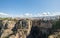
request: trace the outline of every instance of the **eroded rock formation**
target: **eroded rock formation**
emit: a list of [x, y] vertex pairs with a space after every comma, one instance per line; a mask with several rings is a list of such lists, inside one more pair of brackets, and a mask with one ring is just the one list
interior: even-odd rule
[[0, 20], [0, 38], [27, 38], [25, 37], [29, 34], [31, 27], [31, 21], [27, 19], [28, 20], [24, 19], [20, 19], [22, 20], [13, 21], [15, 20]]
[[[0, 20], [0, 38], [51, 38], [52, 36], [50, 36], [52, 34], [51, 31], [53, 30], [51, 28], [52, 28], [52, 21], [51, 20], [41, 20], [41, 19], [34, 19], [34, 20], [31, 20], [31, 19], [20, 19], [15, 21], [15, 20]], [[48, 37], [49, 36], [49, 37]]]

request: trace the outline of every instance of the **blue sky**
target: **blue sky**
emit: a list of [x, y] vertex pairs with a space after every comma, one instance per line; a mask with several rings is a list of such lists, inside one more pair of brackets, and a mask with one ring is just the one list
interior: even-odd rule
[[[48, 12], [52, 14], [53, 13], [53, 14], [60, 14], [60, 0], [0, 0], [0, 13], [7, 15], [8, 14], [12, 16], [20, 16], [20, 15], [22, 16], [24, 14], [28, 16], [28, 15], [34, 15], [35, 14], [36, 17], [36, 14], [40, 14], [44, 12], [45, 15]], [[55, 12], [57, 12], [55, 13]], [[58, 13], [57, 13], [58, 12]]]

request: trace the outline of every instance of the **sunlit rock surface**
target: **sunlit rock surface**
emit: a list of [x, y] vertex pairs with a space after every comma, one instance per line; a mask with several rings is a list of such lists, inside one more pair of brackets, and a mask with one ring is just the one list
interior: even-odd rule
[[60, 38], [60, 32], [56, 32], [53, 34], [48, 36], [48, 38]]
[[31, 21], [27, 19], [28, 20], [24, 19], [20, 19], [22, 20], [16, 20], [18, 21], [12, 20], [0, 20], [0, 38], [26, 38], [26, 36], [30, 33], [31, 27], [32, 26]]
[[[48, 20], [38, 19], [21, 19], [15, 20], [17, 19], [12, 20], [11, 19], [7, 20], [0, 20], [0, 38], [55, 38], [55, 37], [59, 38], [60, 35], [56, 35], [58, 36], [52, 34], [53, 32], [54, 33], [52, 29], [52, 22], [53, 24], [52, 20]], [[58, 34], [60, 34], [59, 32]], [[52, 32], [52, 33], [51, 33], [51, 32]]]

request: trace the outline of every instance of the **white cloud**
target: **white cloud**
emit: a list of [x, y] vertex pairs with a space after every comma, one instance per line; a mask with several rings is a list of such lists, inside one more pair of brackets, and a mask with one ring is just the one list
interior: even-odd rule
[[32, 14], [30, 13], [26, 13], [22, 15], [25, 17], [32, 17]]
[[49, 14], [44, 12], [43, 15], [47, 15]]
[[38, 17], [49, 16], [53, 16], [60, 15], [60, 12], [42, 12], [34, 14], [32, 13], [27, 13], [16, 15], [12, 15], [1, 12], [0, 11], [0, 16], [4, 16], [11, 17]]
[[0, 15], [8, 15], [8, 14], [0, 12]]
[[49, 16], [53, 16], [60, 15], [60, 12], [42, 12], [40, 13], [35, 14], [29, 13], [21, 14], [18, 16], [23, 17], [40, 17]]
[[0, 13], [0, 17], [11, 17], [11, 15], [1, 12]]
[[51, 16], [51, 13], [49, 12], [44, 12], [40, 15], [45, 16]]
[[30, 13], [26, 13], [23, 15], [28, 16], [32, 16], [32, 14]]
[[54, 15], [60, 15], [60, 12], [54, 12]]
[[49, 12], [40, 12], [42, 13], [38, 13], [35, 15], [39, 17], [46, 16], [51, 16], [51, 13]]
[[32, 14], [30, 13], [25, 13], [23, 14], [15, 15], [15, 17], [32, 17]]

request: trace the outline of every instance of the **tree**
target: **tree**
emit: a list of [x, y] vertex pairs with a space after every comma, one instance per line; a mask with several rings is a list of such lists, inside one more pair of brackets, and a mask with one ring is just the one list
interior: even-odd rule
[[53, 24], [52, 28], [55, 29], [60, 29], [60, 19], [56, 21], [53, 23]]

